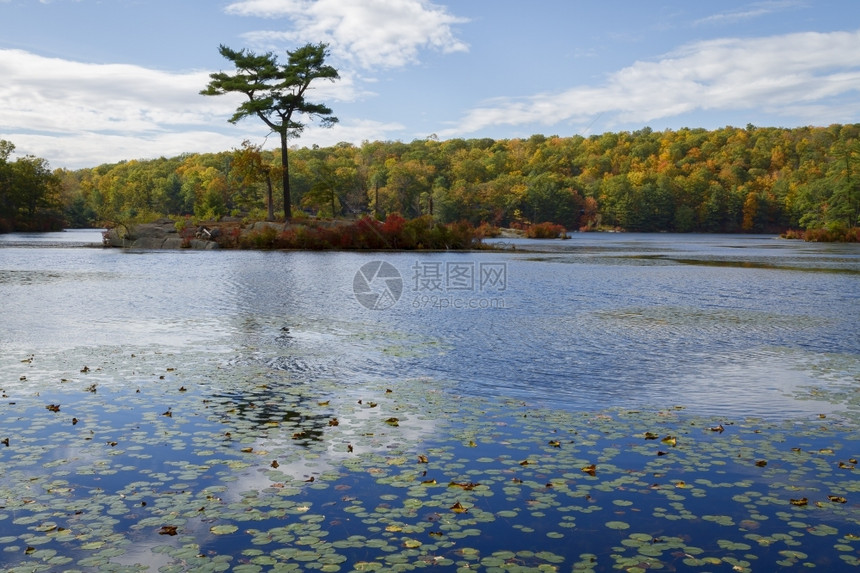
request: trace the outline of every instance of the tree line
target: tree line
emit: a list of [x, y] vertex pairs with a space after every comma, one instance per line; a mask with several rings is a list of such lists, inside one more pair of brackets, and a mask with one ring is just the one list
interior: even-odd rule
[[[367, 214], [383, 221], [392, 212], [409, 219], [427, 215], [442, 223], [461, 221], [505, 227], [551, 222], [572, 230], [618, 229], [649, 232], [782, 232], [789, 229], [856, 229], [860, 215], [860, 123], [825, 127], [771, 128], [748, 125], [744, 128], [621, 131], [585, 137], [533, 136], [527, 139], [420, 139], [408, 143], [396, 141], [291, 148], [289, 160], [292, 205], [295, 216], [356, 217]], [[46, 161], [30, 157], [8, 162], [9, 152], [0, 155], [0, 219], [28, 221], [41, 212], [61, 214], [69, 226], [145, 220], [167, 215], [212, 219], [229, 216], [265, 219], [273, 216], [266, 199], [272, 196], [275, 210], [283, 211], [282, 186], [281, 154], [245, 142], [231, 151], [105, 164], [90, 169], [48, 171]]]
[[44, 231], [62, 229], [66, 223], [64, 215], [67, 208], [71, 208], [72, 201], [64, 202], [61, 197], [58, 178], [50, 169], [48, 163], [45, 159], [29, 155], [11, 160], [15, 147], [12, 142], [0, 139], [0, 232], [7, 232], [15, 230]]

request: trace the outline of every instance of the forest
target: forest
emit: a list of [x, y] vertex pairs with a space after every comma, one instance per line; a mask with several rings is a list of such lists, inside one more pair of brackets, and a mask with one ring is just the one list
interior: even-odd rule
[[[555, 223], [570, 231], [598, 230], [753, 233], [815, 232], [829, 240], [857, 240], [860, 217], [860, 123], [822, 127], [778, 128], [754, 126], [654, 131], [649, 129], [567, 137], [535, 135], [527, 139], [420, 139], [408, 143], [393, 141], [290, 148], [289, 165], [293, 217], [356, 218], [367, 216], [382, 220], [395, 212], [408, 220], [423, 216], [440, 223], [464, 222], [502, 227], [526, 228], [537, 223]], [[212, 220], [228, 217], [263, 221], [284, 210], [280, 190], [280, 154], [246, 143], [229, 151], [125, 161], [77, 170], [49, 169], [46, 160], [29, 156], [12, 161], [13, 143], [0, 140], [0, 230], [36, 230], [143, 222], [165, 216]]]

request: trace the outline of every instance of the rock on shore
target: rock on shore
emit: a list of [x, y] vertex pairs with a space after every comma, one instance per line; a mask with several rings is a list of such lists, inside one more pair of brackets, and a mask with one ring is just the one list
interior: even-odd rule
[[132, 225], [130, 229], [120, 225], [108, 230], [105, 234], [105, 246], [140, 249], [179, 249], [186, 248], [202, 250], [218, 249], [219, 245], [211, 238], [206, 236], [185, 238], [180, 235], [173, 220], [166, 218], [162, 218], [153, 223]]

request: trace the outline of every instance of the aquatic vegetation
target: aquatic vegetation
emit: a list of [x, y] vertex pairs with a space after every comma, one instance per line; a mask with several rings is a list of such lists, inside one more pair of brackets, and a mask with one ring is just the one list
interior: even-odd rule
[[[77, 349], [48, 356], [27, 353], [0, 359], [0, 532], [0, 564], [9, 571], [91, 570], [140, 571], [145, 564], [163, 571], [405, 571], [432, 566], [452, 571], [755, 570], [801, 567], [830, 571], [860, 566], [860, 484], [855, 469], [860, 452], [860, 429], [854, 416], [832, 416], [783, 421], [701, 418], [687, 414], [682, 406], [637, 411], [618, 409], [593, 412], [557, 411], [514, 400], [502, 401], [457, 395], [457, 384], [433, 379], [386, 379], [349, 385], [338, 379], [309, 378], [261, 361], [227, 359], [217, 352], [119, 348]], [[843, 400], [841, 391], [827, 396], [823, 390], [813, 398]]]

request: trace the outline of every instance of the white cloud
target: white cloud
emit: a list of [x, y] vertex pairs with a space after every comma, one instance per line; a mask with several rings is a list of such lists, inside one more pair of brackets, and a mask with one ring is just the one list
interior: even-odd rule
[[447, 13], [444, 7], [437, 6], [426, 0], [284, 0], [241, 0], [227, 6], [226, 11], [231, 14], [272, 18], [288, 18], [294, 24], [287, 30], [253, 32], [245, 35], [246, 39], [256, 45], [270, 49], [281, 47], [285, 43], [299, 44], [322, 41], [329, 45], [333, 55], [341, 60], [353, 63], [365, 68], [383, 67], [392, 68], [401, 67], [417, 61], [419, 50], [427, 48], [441, 51], [445, 53], [468, 50], [466, 44], [456, 38], [452, 26], [467, 21]]
[[222, 117], [234, 107], [236, 103], [201, 97], [198, 92], [207, 84], [208, 76], [205, 72], [171, 73], [131, 65], [111, 64], [90, 64], [40, 56], [19, 50], [0, 50], [0, 97], [4, 104], [0, 109], [0, 124], [9, 129], [56, 133], [103, 132], [127, 133], [132, 132], [158, 132], [177, 125], [189, 126], [210, 124], [215, 117]]
[[803, 6], [807, 3], [797, 0], [773, 0], [762, 2], [756, 2], [742, 8], [730, 11], [714, 14], [696, 21], [694, 25], [710, 24], [726, 25], [730, 25], [747, 20], [769, 15], [789, 9]]
[[302, 135], [302, 140], [294, 143], [310, 145], [309, 141], [321, 146], [331, 146], [341, 142], [350, 142], [358, 145], [363, 141], [382, 141], [394, 139], [406, 129], [404, 125], [394, 122], [383, 123], [371, 120], [359, 120], [337, 123], [331, 128], [325, 128], [315, 125], [310, 125]]
[[[605, 84], [595, 87], [575, 87], [560, 93], [546, 93], [520, 99], [499, 98], [471, 111], [455, 126], [439, 133], [440, 137], [451, 137], [498, 125], [556, 124], [562, 122], [582, 122], [601, 114], [613, 125], [632, 122], [643, 123], [699, 110], [703, 111], [760, 109], [768, 113], [823, 119], [822, 123], [855, 121], [860, 111], [860, 102], [855, 94], [860, 92], [860, 31], [855, 32], [801, 33], [754, 39], [726, 39], [694, 43], [668, 55], [655, 62], [638, 62], [609, 76]], [[831, 113], [819, 114], [826, 99], [853, 96], [853, 103], [840, 105], [850, 115], [837, 119]]]
[[[40, 56], [20, 50], [0, 50], [0, 102], [0, 138], [13, 141], [18, 155], [31, 154], [48, 159], [52, 166], [73, 167], [90, 166], [127, 159], [169, 156], [187, 152], [217, 152], [235, 147], [245, 138], [260, 142], [266, 135], [266, 127], [250, 118], [233, 127], [227, 122], [241, 100], [239, 96], [204, 97], [198, 93], [209, 81], [208, 72], [196, 71], [184, 73], [166, 72], [132, 65], [83, 63]], [[301, 140], [325, 145], [341, 141], [359, 142], [368, 137], [384, 138], [388, 133], [404, 129], [400, 125], [358, 121], [337, 126], [330, 135], [323, 129], [309, 129]], [[314, 98], [324, 101], [349, 101], [367, 94], [356, 89], [353, 75], [347, 74], [339, 81], [315, 84]]]

